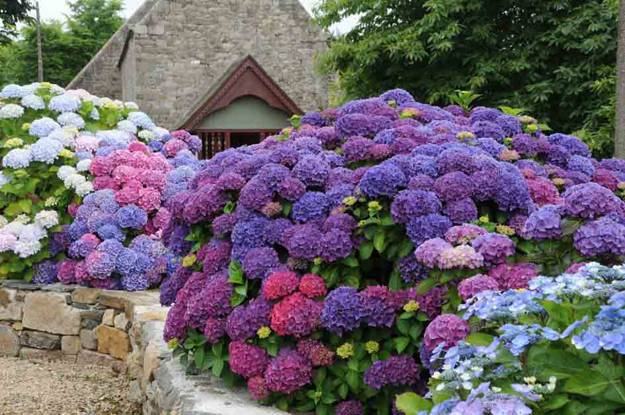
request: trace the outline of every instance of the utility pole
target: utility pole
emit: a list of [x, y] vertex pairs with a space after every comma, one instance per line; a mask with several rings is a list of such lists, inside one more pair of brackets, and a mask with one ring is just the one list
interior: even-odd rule
[[618, 27], [617, 70], [616, 103], [615, 132], [615, 156], [621, 158], [625, 158], [625, 0], [620, 0], [619, 18]]
[[37, 0], [36, 5], [36, 14], [37, 36], [37, 47], [38, 69], [38, 74], [37, 76], [38, 82], [42, 82], [44, 80], [43, 67], [42, 45], [41, 28], [40, 9], [39, 5], [39, 1]]

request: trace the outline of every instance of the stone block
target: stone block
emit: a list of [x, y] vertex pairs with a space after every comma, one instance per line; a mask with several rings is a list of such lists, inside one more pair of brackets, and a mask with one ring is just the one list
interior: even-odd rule
[[43, 361], [60, 360], [64, 358], [61, 350], [49, 350], [39, 349], [33, 348], [23, 347], [20, 349], [19, 356], [20, 358], [29, 360], [34, 361]]
[[104, 325], [100, 325], [95, 329], [98, 342], [98, 352], [108, 354], [118, 359], [124, 360], [130, 351], [130, 343], [128, 334], [121, 330]]
[[14, 330], [19, 331], [20, 331], [24, 328], [23, 327], [22, 323], [18, 321], [19, 322], [14, 322], [11, 326]]
[[4, 325], [0, 325], [0, 356], [18, 356], [20, 348], [20, 340], [18, 335], [8, 326]]
[[17, 295], [17, 290], [14, 289], [0, 288], [0, 320], [10, 320], [17, 321], [22, 319], [22, 315], [23, 303], [18, 300]]
[[114, 324], [115, 328], [122, 330], [126, 332], [127, 332], [130, 327], [130, 322], [127, 318], [124, 312], [119, 314], [114, 317]]
[[106, 354], [104, 354], [93, 351], [82, 349], [77, 356], [77, 363], [83, 365], [94, 365], [111, 367], [115, 372], [120, 373], [126, 373], [126, 367], [125, 363], [118, 360]]
[[96, 350], [98, 342], [97, 337], [94, 331], [90, 329], [82, 329], [80, 332], [80, 341], [82, 348], [92, 350]]
[[114, 324], [115, 310], [113, 309], [108, 309], [104, 311], [102, 318], [102, 324], [110, 326], [113, 326]]
[[154, 373], [160, 365], [162, 353], [156, 342], [152, 341], [147, 345], [144, 353], [143, 366], [143, 381], [145, 385], [152, 380]]
[[165, 321], [169, 307], [160, 306], [135, 306], [134, 310], [133, 321], [137, 321], [141, 322], [148, 321]]
[[61, 337], [58, 335], [51, 334], [39, 331], [23, 330], [20, 335], [20, 342], [22, 346], [26, 346], [31, 348], [52, 350], [56, 349], [60, 349], [61, 345]]
[[81, 341], [79, 336], [63, 336], [61, 342], [61, 349], [63, 354], [70, 355], [77, 355], [81, 349]]
[[56, 334], [73, 335], [78, 335], [81, 327], [80, 316], [80, 312], [68, 305], [66, 300], [68, 296], [64, 294], [53, 292], [32, 292], [27, 294], [25, 298], [24, 313], [22, 323], [24, 328], [32, 329]]
[[100, 289], [81, 287], [73, 291], [71, 297], [73, 302], [77, 303], [86, 304], [96, 304], [100, 293]]

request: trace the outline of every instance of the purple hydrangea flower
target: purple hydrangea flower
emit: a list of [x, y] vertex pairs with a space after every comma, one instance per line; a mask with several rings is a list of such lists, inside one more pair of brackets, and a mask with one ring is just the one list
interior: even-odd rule
[[560, 237], [562, 232], [561, 225], [561, 207], [554, 205], [545, 205], [534, 212], [530, 215], [524, 225], [523, 234], [534, 239], [547, 239]]
[[400, 356], [392, 356], [384, 360], [379, 360], [373, 363], [364, 373], [364, 382], [372, 388], [378, 390], [385, 386], [409, 386], [418, 383], [420, 369], [417, 363], [411, 356], [402, 355]]
[[339, 287], [329, 293], [326, 298], [321, 316], [321, 323], [323, 327], [335, 334], [341, 335], [345, 332], [353, 331], [357, 328], [366, 315], [363, 305], [362, 299], [355, 288], [349, 287]]
[[396, 165], [389, 163], [383, 163], [367, 170], [361, 179], [359, 184], [360, 188], [365, 195], [371, 198], [386, 196], [393, 196], [403, 187], [407, 186], [407, 179], [403, 172]]

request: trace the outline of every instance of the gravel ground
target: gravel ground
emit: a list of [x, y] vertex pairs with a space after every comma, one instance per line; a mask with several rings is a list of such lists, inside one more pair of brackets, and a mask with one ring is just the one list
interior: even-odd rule
[[139, 408], [127, 400], [128, 382], [125, 376], [115, 374], [110, 368], [98, 366], [84, 366], [61, 361], [51, 362], [33, 362], [12, 358], [0, 358], [0, 415], [36, 415], [115, 414], [131, 415], [140, 413]]

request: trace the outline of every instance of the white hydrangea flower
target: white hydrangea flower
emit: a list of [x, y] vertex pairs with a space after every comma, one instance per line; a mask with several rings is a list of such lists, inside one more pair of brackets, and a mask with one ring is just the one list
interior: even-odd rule
[[125, 108], [127, 108], [133, 110], [138, 110], [139, 108], [138, 104], [132, 101], [130, 101], [125, 103], [124, 104]]
[[22, 228], [26, 225], [16, 220], [13, 221], [7, 224], [1, 229], [0, 230], [1, 233], [6, 234], [11, 234], [17, 237], [21, 232]]
[[143, 130], [138, 133], [138, 137], [147, 142], [154, 141], [152, 140], [156, 139], [156, 134], [151, 131], [147, 130]]
[[88, 172], [91, 164], [91, 159], [84, 159], [82, 160], [81, 160], [77, 163], [76, 168], [79, 172]]
[[62, 165], [59, 169], [57, 173], [57, 177], [62, 180], [64, 181], [71, 175], [76, 173], [77, 171], [74, 167], [66, 165]]
[[38, 241], [18, 240], [15, 244], [14, 251], [20, 258], [27, 258], [39, 252], [41, 248], [41, 243]]
[[57, 212], [52, 210], [44, 210], [36, 214], [35, 219], [35, 224], [36, 224], [46, 229], [48, 229], [59, 224], [59, 216]]
[[47, 236], [45, 229], [37, 223], [29, 224], [23, 226], [17, 238], [21, 241], [39, 241]]
[[127, 120], [122, 120], [116, 125], [119, 130], [134, 134], [138, 133], [137, 132], [137, 127], [131, 122]]
[[12, 234], [6, 233], [2, 233], [0, 228], [0, 252], [13, 252], [15, 248], [15, 245], [17, 241], [17, 238]]
[[80, 185], [86, 182], [86, 178], [83, 176], [79, 174], [72, 174], [70, 175], [64, 179], [64, 184], [66, 188], [76, 188]]
[[159, 139], [163, 139], [169, 136], [171, 136], [170, 135], [169, 131], [161, 127], [156, 127], [151, 129], [151, 130]]
[[8, 220], [2, 215], [0, 215], [0, 232], [2, 228], [8, 224]]
[[15, 104], [7, 104], [0, 108], [0, 119], [13, 119], [20, 118], [24, 113], [24, 109], [22, 106]]
[[92, 192], [93, 190], [93, 186], [91, 182], [87, 181], [85, 182], [80, 184], [76, 186], [75, 191], [78, 196], [83, 197]]

